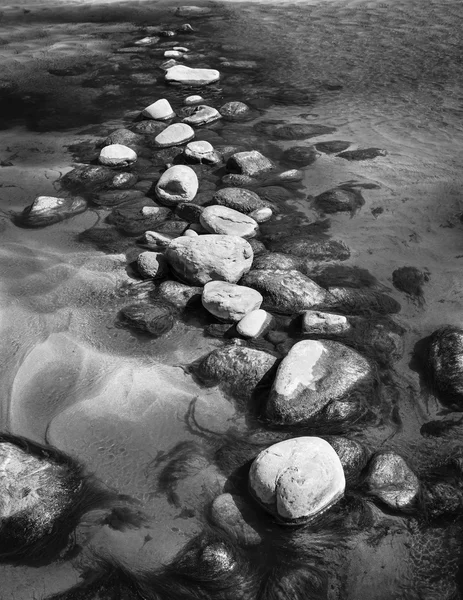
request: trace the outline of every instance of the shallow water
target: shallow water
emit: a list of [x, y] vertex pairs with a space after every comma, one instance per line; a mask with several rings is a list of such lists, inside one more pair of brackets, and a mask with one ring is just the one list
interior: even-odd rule
[[[0, 253], [2, 278], [0, 294], [2, 427], [40, 442], [49, 442], [80, 460], [108, 486], [136, 498], [152, 520], [146, 532], [118, 533], [107, 527], [90, 531], [91, 546], [103, 553], [117, 553], [123, 563], [138, 568], [158, 563], [169, 557], [202, 526], [199, 512], [206, 501], [203, 487], [221, 488], [222, 478], [212, 467], [182, 488], [182, 507], [174, 507], [158, 493], [149, 465], [178, 442], [197, 439], [184, 423], [191, 400], [198, 398], [196, 414], [200, 425], [220, 434], [232, 427], [245, 432], [245, 418], [218, 389], [201, 389], [182, 368], [223, 342], [203, 335], [204, 316], [194, 315], [157, 340], [142, 338], [115, 326], [116, 312], [128, 301], [120, 289], [134, 282], [127, 266], [133, 244], [118, 237], [108, 251], [83, 241], [79, 234], [101, 224], [107, 212], [95, 208], [64, 222], [39, 230], [19, 228], [10, 217], [30, 204], [36, 195], [54, 195], [59, 188], [58, 179], [76, 163], [94, 159], [95, 141], [131, 121], [142, 108], [164, 94], [178, 109], [187, 93], [157, 82], [162, 54], [158, 48], [131, 53], [116, 52], [147, 34], [149, 26], [178, 24], [167, 2], [43, 3], [2, 6], [0, 61], [2, 82], [11, 87], [1, 103], [2, 144], [0, 159], [13, 165], [0, 168], [2, 193], [0, 197], [2, 247]], [[355, 163], [325, 153], [304, 170], [304, 179], [276, 222], [278, 230], [289, 234], [294, 221], [318, 217], [308, 198], [349, 180], [379, 184], [380, 188], [363, 190], [365, 204], [354, 217], [342, 212], [330, 217], [329, 237], [346, 242], [353, 254], [345, 264], [367, 268], [403, 307], [395, 320], [406, 329], [404, 358], [393, 369], [389, 393], [397, 407], [398, 417], [355, 434], [373, 447], [397, 448], [418, 469], [430, 462], [428, 451], [458, 444], [461, 427], [444, 439], [422, 438], [420, 426], [441, 416], [444, 407], [422, 387], [417, 373], [408, 366], [415, 343], [444, 323], [461, 324], [463, 243], [461, 233], [462, 141], [462, 8], [460, 2], [431, 0], [425, 6], [417, 1], [233, 2], [214, 3], [212, 18], [193, 20], [198, 33], [178, 40], [192, 49], [191, 65], [221, 68], [222, 82], [203, 91], [206, 99], [217, 108], [230, 99], [247, 101], [259, 109], [258, 119], [321, 124], [337, 128], [335, 133], [301, 141], [270, 140], [253, 129], [254, 122], [213, 126], [223, 143], [254, 143], [273, 159], [285, 148], [338, 139], [352, 142], [350, 149], [376, 147], [387, 149], [387, 156]], [[416, 574], [407, 573], [407, 545], [419, 544], [400, 519], [390, 517], [394, 524], [377, 545], [377, 557], [366, 569], [371, 546], [359, 538], [340, 598], [446, 598], [444, 587], [416, 593]], [[0, 567], [4, 600], [47, 597], [80, 581], [79, 563], [67, 562], [36, 569]], [[392, 286], [392, 271], [403, 265], [429, 271], [429, 281], [424, 287], [424, 304], [418, 304]], [[257, 62], [252, 69], [220, 67], [221, 58]], [[79, 66], [73, 76], [57, 76], [52, 71]], [[134, 73], [144, 74], [146, 83], [135, 82]]]

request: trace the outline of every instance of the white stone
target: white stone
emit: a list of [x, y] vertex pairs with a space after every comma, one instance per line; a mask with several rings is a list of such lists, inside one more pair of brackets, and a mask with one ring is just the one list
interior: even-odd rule
[[204, 98], [202, 96], [198, 95], [192, 95], [185, 98], [184, 103], [186, 105], [192, 105], [204, 102]]
[[243, 317], [237, 325], [237, 332], [244, 337], [252, 339], [263, 336], [268, 331], [272, 324], [273, 320], [273, 316], [265, 310], [259, 308], [250, 312]]
[[271, 513], [289, 524], [311, 520], [332, 506], [343, 497], [345, 486], [345, 477], [341, 461], [332, 446], [323, 439], [316, 437], [301, 437], [286, 440], [273, 445], [260, 453], [253, 462], [249, 474], [249, 482], [251, 493], [258, 502]]
[[185, 165], [174, 165], [165, 171], [156, 185], [155, 190], [157, 196], [165, 205], [175, 205], [181, 202], [189, 202], [194, 199], [198, 190], [199, 184], [197, 176], [194, 170]]
[[189, 51], [189, 49], [184, 47], [178, 46], [174, 46], [173, 49], [174, 51], [178, 51], [184, 53], [190, 52]]
[[173, 238], [161, 233], [153, 231], [146, 231], [144, 235], [144, 245], [145, 245], [151, 248], [164, 249], [168, 247], [174, 238]]
[[194, 141], [187, 144], [184, 151], [185, 156], [191, 159], [195, 160], [199, 162], [203, 162], [215, 163], [220, 162], [221, 156], [215, 151], [213, 147], [209, 142], [205, 141]]
[[214, 206], [205, 207], [200, 217], [200, 222], [206, 230], [212, 233], [227, 235], [237, 235], [246, 238], [251, 238], [255, 236], [258, 230], [258, 224], [250, 217], [233, 209], [220, 205], [212, 205]]
[[182, 121], [191, 125], [198, 126], [209, 123], [214, 122], [220, 119], [221, 117], [220, 113], [214, 108], [206, 105], [198, 105], [191, 114]]
[[195, 231], [193, 229], [189, 228], [183, 234], [183, 236], [188, 237], [196, 237], [200, 235]]
[[184, 123], [175, 123], [170, 125], [155, 137], [155, 142], [157, 146], [162, 148], [184, 144], [192, 140], [195, 136], [194, 130], [188, 125]]
[[202, 296], [202, 304], [210, 313], [222, 320], [234, 322], [240, 321], [246, 314], [259, 308], [263, 300], [262, 294], [251, 288], [221, 281], [212, 281], [205, 284]]
[[257, 223], [263, 223], [269, 220], [270, 220], [273, 215], [273, 213], [272, 209], [268, 207], [263, 207], [265, 208], [256, 209], [256, 210], [249, 213], [249, 217], [253, 218]]
[[126, 166], [133, 163], [137, 160], [137, 155], [135, 151], [128, 147], [121, 144], [112, 144], [103, 148], [100, 153], [99, 158], [99, 163], [109, 166]]
[[142, 111], [142, 115], [148, 118], [159, 120], [167, 120], [172, 118], [176, 115], [167, 99], [160, 99], [147, 107]]
[[173, 58], [175, 59], [183, 57], [183, 52], [182, 52], [175, 50], [166, 50], [164, 53], [164, 57], [167, 58]]
[[245, 151], [236, 153], [231, 156], [227, 162], [227, 168], [238, 172], [243, 175], [254, 177], [273, 170], [274, 166], [272, 162], [258, 151], [253, 150], [251, 151]]
[[216, 82], [220, 79], [220, 72], [214, 69], [192, 68], [182, 65], [176, 65], [167, 71], [165, 77], [166, 81], [172, 83], [176, 83], [194, 86], [201, 86]]
[[160, 38], [158, 37], [153, 37], [146, 37], [139, 40], [134, 43], [137, 45], [153, 45], [159, 42]]
[[307, 310], [303, 314], [302, 330], [306, 333], [322, 335], [335, 334], [341, 334], [347, 332], [351, 327], [346, 317], [342, 315], [340, 315], [318, 311]]

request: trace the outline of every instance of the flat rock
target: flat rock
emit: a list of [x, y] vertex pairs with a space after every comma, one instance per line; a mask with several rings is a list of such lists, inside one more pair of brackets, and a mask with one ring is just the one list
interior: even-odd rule
[[255, 290], [251, 288], [222, 281], [209, 281], [204, 287], [202, 297], [202, 304], [209, 312], [221, 320], [229, 322], [238, 322], [246, 315], [252, 311], [259, 309], [263, 299], [261, 294]]
[[157, 135], [167, 128], [167, 126], [165, 123], [153, 120], [144, 120], [139, 122], [132, 126], [131, 126], [133, 131], [142, 134], [152, 134]]
[[194, 141], [187, 144], [185, 148], [184, 153], [185, 157], [193, 161], [208, 164], [215, 164], [221, 161], [221, 156], [215, 151], [213, 145], [206, 141]]
[[138, 133], [129, 130], [124, 128], [122, 128], [113, 132], [106, 138], [104, 142], [104, 146], [109, 146], [115, 144], [126, 146], [130, 148], [136, 147], [143, 144], [144, 140], [143, 136]]
[[250, 217], [242, 213], [225, 206], [216, 205], [205, 207], [200, 217], [200, 222], [203, 227], [211, 233], [226, 235], [238, 236], [246, 238], [251, 238], [255, 236], [258, 230], [258, 225], [256, 221]]
[[248, 313], [239, 321], [236, 328], [238, 333], [245, 338], [253, 339], [264, 336], [271, 327], [273, 323], [273, 316], [265, 310], [259, 308]]
[[182, 65], [175, 65], [166, 72], [165, 78], [168, 83], [182, 84], [192, 86], [204, 86], [219, 81], [220, 77], [220, 72], [214, 69], [192, 68]]
[[137, 258], [137, 268], [141, 276], [145, 278], [158, 279], [167, 275], [169, 269], [167, 262], [163, 254], [159, 252], [146, 251], [139, 254]]
[[232, 101], [225, 104], [219, 109], [220, 114], [227, 120], [239, 120], [248, 115], [251, 111], [250, 107], [244, 103], [236, 101]]
[[87, 189], [89, 190], [100, 186], [114, 177], [114, 171], [108, 167], [92, 165], [81, 165], [66, 173], [61, 180], [62, 185], [67, 188], [78, 189]]
[[420, 484], [417, 477], [402, 457], [392, 451], [390, 452], [382, 452], [373, 457], [370, 463], [366, 480], [367, 485], [370, 493], [374, 495], [393, 509], [406, 509], [411, 507], [416, 500], [420, 490]]
[[164, 57], [167, 58], [175, 58], [173, 59], [182, 58], [184, 54], [185, 53], [175, 50], [166, 50], [164, 53]]
[[155, 143], [158, 148], [165, 148], [184, 144], [194, 139], [195, 135], [194, 131], [188, 124], [182, 123], [177, 123], [170, 125], [155, 137]]
[[328, 214], [332, 214], [338, 212], [349, 212], [353, 214], [365, 203], [364, 199], [360, 191], [353, 189], [334, 188], [316, 196], [314, 201], [316, 208]]
[[196, 195], [198, 190], [199, 184], [197, 176], [194, 170], [185, 165], [175, 165], [165, 171], [156, 185], [155, 189], [156, 195], [161, 202], [169, 206], [174, 206], [179, 203], [192, 201]]
[[221, 118], [220, 113], [214, 108], [206, 105], [200, 104], [191, 111], [190, 115], [184, 118], [183, 122], [193, 126], [199, 126], [217, 121]]
[[178, 7], [175, 13], [175, 16], [182, 17], [190, 18], [195, 17], [200, 17], [211, 14], [212, 10], [211, 8], [191, 5], [183, 6]]
[[119, 144], [110, 144], [102, 149], [99, 156], [99, 162], [107, 166], [123, 167], [134, 163], [137, 159], [137, 155], [135, 151], [125, 145]]
[[276, 245], [277, 249], [282, 252], [297, 256], [306, 260], [317, 261], [329, 261], [336, 260], [340, 261], [347, 260], [350, 256], [350, 251], [343, 241], [330, 240], [319, 242], [314, 242], [304, 238], [295, 238]]
[[135, 45], [148, 46], [157, 44], [160, 40], [160, 38], [155, 36], [147, 36], [135, 42]]
[[327, 154], [333, 154], [341, 152], [347, 149], [351, 144], [349, 141], [333, 140], [330, 141], [322, 142], [315, 144], [315, 148], [320, 152]]
[[227, 169], [233, 173], [235, 173], [252, 177], [257, 177], [263, 174], [273, 171], [275, 167], [273, 163], [259, 152], [254, 150], [235, 153], [227, 160]]
[[112, 188], [116, 190], [124, 190], [128, 189], [132, 187], [137, 183], [138, 179], [138, 175], [135, 173], [123, 172], [125, 173], [117, 173], [113, 178], [109, 185]]
[[296, 257], [276, 252], [266, 253], [259, 256], [253, 261], [253, 270], [297, 270], [300, 263], [300, 260]]
[[159, 286], [157, 290], [157, 298], [160, 300], [171, 304], [177, 308], [182, 310], [190, 306], [194, 306], [200, 304], [203, 287], [191, 286], [175, 281], [164, 281]]
[[184, 105], [189, 106], [197, 104], [204, 102], [204, 98], [202, 96], [198, 95], [191, 95], [184, 99]]
[[315, 335], [341, 335], [347, 333], [352, 328], [347, 318], [343, 315], [319, 311], [308, 310], [303, 313], [302, 318], [302, 331], [305, 333]]
[[165, 255], [172, 269], [184, 282], [196, 285], [204, 285], [209, 281], [219, 280], [235, 283], [251, 268], [253, 257], [253, 251], [248, 242], [242, 238], [237, 236], [211, 235], [201, 235], [195, 238], [179, 238], [173, 241], [167, 249]]
[[253, 462], [249, 474], [249, 489], [255, 500], [266, 510], [285, 524], [295, 525], [310, 521], [331, 507], [343, 497], [345, 488], [345, 477], [340, 459], [330, 444], [321, 438], [313, 437], [301, 437], [287, 440], [273, 445], [260, 453]]
[[371, 380], [374, 373], [369, 362], [357, 352], [338, 342], [327, 340], [305, 340], [295, 344], [279, 366], [275, 380], [266, 405], [265, 414], [273, 423], [294, 424], [306, 422], [320, 411], [330, 402], [343, 399], [361, 385]]
[[113, 190], [100, 193], [92, 198], [93, 203], [99, 206], [112, 207], [117, 206], [125, 202], [136, 200], [138, 200], [145, 197], [144, 193], [139, 190]]
[[250, 271], [243, 279], [241, 283], [259, 291], [264, 296], [263, 308], [275, 312], [285, 314], [294, 314], [323, 305], [327, 296], [327, 292], [313, 281], [296, 270], [283, 270], [263, 269]]
[[365, 149], [361, 149], [349, 151], [342, 152], [336, 156], [350, 161], [356, 161], [371, 160], [379, 156], [387, 156], [387, 151], [383, 149], [377, 148], [369, 148]]
[[335, 128], [323, 125], [302, 123], [287, 123], [289, 124], [269, 121], [263, 121], [256, 124], [254, 128], [258, 131], [276, 139], [287, 140], [292, 140], [307, 139], [321, 135], [329, 134], [335, 132]]
[[108, 222], [114, 225], [120, 230], [129, 235], [135, 236], [144, 234], [145, 231], [152, 229], [170, 217], [172, 213], [168, 208], [158, 206], [151, 200], [147, 198], [133, 201], [129, 203], [124, 203], [114, 208], [108, 218]]
[[267, 204], [253, 191], [242, 188], [222, 188], [215, 193], [212, 200], [214, 204], [222, 205], [240, 212], [244, 214], [248, 214], [254, 211], [267, 207]]
[[152, 119], [162, 121], [171, 119], [175, 117], [175, 113], [172, 108], [168, 100], [163, 98], [158, 100], [145, 108], [142, 112], [142, 116]]
[[78, 196], [66, 198], [43, 196], [38, 196], [29, 207], [24, 210], [19, 219], [22, 225], [29, 227], [36, 228], [44, 227], [72, 217], [83, 212], [87, 209], [87, 203], [85, 199]]
[[317, 151], [314, 146], [296, 146], [288, 149], [283, 152], [281, 159], [283, 162], [295, 164], [299, 166], [308, 166], [314, 163], [320, 155]]

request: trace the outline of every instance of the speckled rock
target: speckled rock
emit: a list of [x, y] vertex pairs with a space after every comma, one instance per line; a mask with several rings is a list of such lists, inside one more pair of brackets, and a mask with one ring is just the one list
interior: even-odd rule
[[268, 207], [264, 207], [253, 211], [249, 213], [249, 217], [253, 219], [259, 224], [259, 223], [263, 223], [268, 221], [272, 218], [273, 214], [273, 213], [272, 209]]
[[255, 258], [253, 264], [253, 270], [297, 270], [300, 260], [296, 257], [276, 252], [270, 253], [267, 252]]
[[195, 107], [190, 114], [190, 115], [184, 118], [183, 122], [193, 126], [199, 126], [217, 121], [221, 118], [220, 114], [215, 108], [202, 104]]
[[267, 204], [253, 191], [242, 188], [236, 188], [222, 188], [215, 193], [212, 200], [214, 204], [222, 205], [240, 212], [244, 214], [248, 214], [254, 211], [267, 207]]
[[155, 191], [158, 198], [162, 203], [170, 206], [174, 206], [179, 203], [192, 201], [195, 197], [197, 193], [199, 185], [198, 179], [194, 170], [187, 166], [183, 165], [175, 165], [165, 171], [156, 185]]
[[321, 438], [313, 437], [301, 437], [287, 440], [273, 445], [260, 453], [253, 462], [249, 474], [249, 488], [252, 495], [259, 504], [284, 524], [295, 525], [310, 521], [330, 508], [343, 497], [345, 488], [345, 477], [340, 459], [330, 444]]
[[308, 139], [312, 137], [333, 133], [335, 128], [323, 125], [303, 123], [284, 123], [272, 121], [261, 121], [255, 125], [256, 130], [276, 139], [287, 140], [291, 140]]
[[363, 197], [360, 191], [353, 189], [334, 188], [316, 196], [314, 201], [316, 208], [328, 214], [333, 214], [337, 212], [346, 212], [355, 213], [365, 202]]
[[259, 291], [264, 296], [263, 308], [277, 313], [288, 314], [300, 313], [305, 310], [316, 308], [323, 305], [327, 296], [327, 292], [313, 281], [296, 270], [283, 270], [264, 269], [260, 270], [253, 270], [244, 277], [241, 283]]
[[366, 480], [367, 485], [370, 493], [374, 495], [393, 509], [406, 509], [411, 507], [416, 500], [420, 490], [420, 484], [418, 479], [402, 457], [391, 451], [392, 452], [382, 452], [373, 457], [370, 463]]
[[219, 109], [220, 114], [227, 120], [237, 120], [241, 119], [246, 116], [250, 114], [250, 108], [245, 104], [241, 102], [236, 101], [232, 101], [225, 104]]
[[194, 139], [195, 135], [194, 130], [188, 125], [184, 123], [175, 123], [170, 125], [155, 137], [155, 145], [160, 148], [165, 148], [184, 144]]
[[157, 298], [162, 301], [171, 304], [177, 308], [182, 310], [190, 306], [200, 305], [202, 291], [202, 287], [194, 287], [175, 281], [164, 281], [159, 286], [157, 290]]
[[154, 303], [138, 303], [129, 305], [122, 308], [119, 314], [119, 324], [139, 331], [157, 337], [166, 333], [174, 326], [174, 318], [172, 308], [167, 305], [160, 302]]
[[74, 216], [83, 212], [87, 209], [87, 203], [85, 199], [77, 196], [67, 198], [63, 198], [44, 196], [38, 196], [29, 207], [24, 210], [20, 217], [20, 223], [28, 227], [35, 228], [44, 227], [56, 223]]
[[217, 82], [220, 78], [220, 72], [214, 69], [192, 68], [182, 65], [176, 65], [167, 71], [165, 78], [168, 83], [181, 84], [192, 86], [202, 86]]
[[304, 333], [316, 335], [341, 335], [348, 332], [351, 328], [351, 326], [347, 318], [343, 315], [318, 311], [308, 310], [303, 313], [302, 317], [302, 330]]
[[137, 160], [137, 155], [135, 151], [128, 147], [121, 144], [110, 144], [102, 149], [99, 156], [99, 162], [107, 166], [122, 167], [132, 164]]
[[222, 281], [212, 281], [205, 284], [202, 296], [202, 304], [209, 312], [221, 320], [228, 322], [239, 322], [245, 315], [254, 310], [259, 309], [263, 299], [261, 294], [255, 290], [251, 288]]
[[238, 236], [246, 238], [251, 238], [255, 236], [258, 230], [258, 224], [250, 217], [242, 213], [225, 206], [216, 205], [205, 207], [200, 217], [200, 223], [208, 232], [217, 234]]
[[175, 117], [175, 113], [172, 108], [168, 100], [163, 98], [158, 100], [145, 108], [142, 112], [142, 114], [144, 117], [156, 120], [160, 120], [162, 121], [171, 119]]
[[195, 285], [203, 285], [210, 281], [218, 280], [235, 283], [251, 268], [253, 257], [253, 251], [248, 242], [242, 238], [237, 236], [211, 235], [201, 235], [196, 238], [178, 238], [172, 242], [166, 251], [166, 257], [171, 267], [178, 276], [187, 283]]
[[254, 150], [251, 151], [238, 152], [230, 157], [227, 162], [227, 168], [230, 172], [248, 176], [251, 177], [256, 177], [272, 171], [276, 168], [273, 163], [259, 152]]
[[175, 213], [179, 218], [184, 220], [190, 223], [199, 223], [201, 214], [204, 210], [202, 206], [190, 202], [178, 204], [175, 209]]
[[216, 152], [211, 144], [206, 141], [194, 141], [187, 144], [184, 151], [184, 156], [192, 161], [208, 164], [215, 164], [220, 162], [221, 158], [220, 154]]
[[61, 180], [62, 185], [67, 188], [76, 189], [90, 189], [97, 188], [114, 177], [114, 171], [108, 167], [92, 165], [80, 165], [65, 174]]
[[166, 276], [169, 271], [167, 261], [162, 253], [147, 251], [139, 254], [137, 258], [137, 268], [141, 276], [145, 278], [158, 279]]
[[271, 327], [273, 323], [274, 319], [272, 315], [263, 309], [256, 309], [246, 314], [239, 322], [236, 328], [238, 333], [245, 338], [253, 339], [264, 336]]
[[114, 144], [126, 146], [132, 149], [136, 148], [140, 145], [142, 145], [144, 140], [143, 136], [138, 133], [123, 128], [115, 131], [110, 134], [105, 140], [103, 145], [105, 146], [116, 145]]
[[426, 365], [426, 375], [430, 380], [437, 393], [444, 399], [461, 407], [463, 404], [463, 328], [457, 326], [447, 325], [436, 330], [431, 334], [427, 348]]

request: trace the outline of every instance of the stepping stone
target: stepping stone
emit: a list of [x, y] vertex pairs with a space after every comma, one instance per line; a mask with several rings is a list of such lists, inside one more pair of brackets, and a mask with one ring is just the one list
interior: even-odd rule
[[229, 158], [227, 162], [227, 169], [232, 172], [237, 173], [251, 177], [255, 177], [271, 171], [275, 168], [272, 162], [258, 151], [252, 150], [253, 151], [248, 151], [236, 153]]
[[164, 148], [185, 144], [195, 138], [194, 130], [188, 125], [183, 123], [176, 123], [169, 126], [155, 137], [155, 143], [157, 147]]
[[162, 203], [169, 205], [175, 205], [182, 202], [189, 202], [194, 199], [198, 190], [199, 183], [195, 171], [189, 167], [184, 165], [175, 165], [163, 173], [155, 188], [157, 196]]
[[173, 50], [168, 50], [164, 52], [164, 57], [167, 58], [175, 58], [173, 59], [181, 58], [183, 57], [183, 53], [179, 51]]
[[223, 206], [215, 205], [204, 208], [200, 218], [200, 223], [205, 229], [211, 233], [226, 235], [233, 235], [245, 238], [254, 238], [258, 230], [258, 224], [253, 219], [246, 215], [233, 209]]
[[168, 83], [174, 83], [195, 86], [202, 86], [217, 82], [220, 78], [220, 72], [214, 69], [192, 68], [182, 65], [176, 65], [166, 72], [165, 78]]
[[99, 156], [99, 162], [103, 165], [120, 167], [127, 166], [133, 163], [137, 160], [137, 155], [135, 151], [128, 147], [121, 144], [111, 144], [102, 149]]
[[205, 141], [194, 141], [189, 143], [188, 143], [184, 151], [185, 156], [190, 159], [198, 162], [205, 163], [213, 164], [217, 163], [221, 161], [221, 156], [215, 151], [213, 147], [209, 142]]
[[190, 116], [184, 118], [183, 121], [184, 122], [191, 125], [198, 126], [214, 122], [220, 119], [221, 117], [220, 113], [214, 108], [206, 105], [199, 105], [195, 107]]
[[148, 118], [156, 120], [168, 120], [175, 117], [175, 113], [167, 99], [160, 99], [147, 107], [142, 111], [142, 115]]

